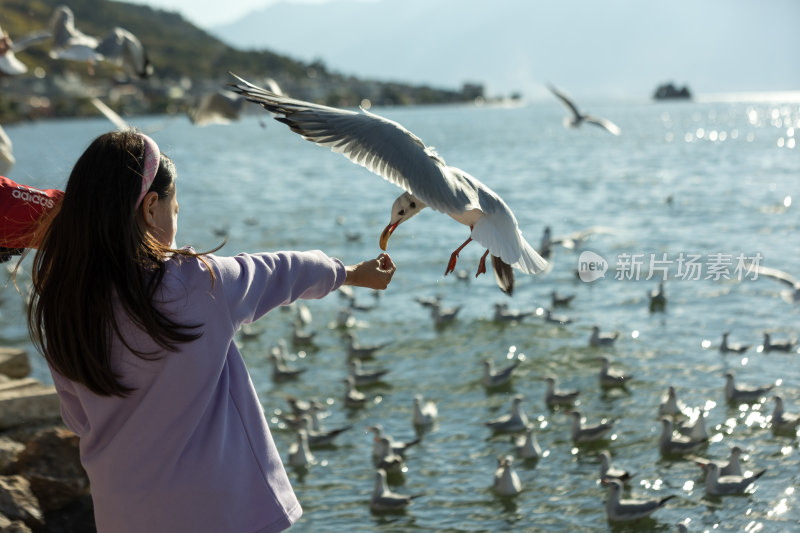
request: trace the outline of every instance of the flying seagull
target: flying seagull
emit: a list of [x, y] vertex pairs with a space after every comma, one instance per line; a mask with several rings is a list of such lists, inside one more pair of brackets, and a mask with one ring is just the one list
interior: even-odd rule
[[551, 85], [547, 85], [548, 89], [571, 111], [572, 115], [564, 118], [565, 125], [569, 127], [578, 127], [581, 123], [585, 122], [599, 126], [605, 129], [609, 132], [615, 135], [619, 135], [621, 131], [617, 125], [604, 118], [582, 113], [571, 100], [562, 92]]
[[16, 57], [15, 53], [19, 53], [32, 45], [43, 41], [49, 38], [49, 33], [32, 35], [16, 41], [12, 41], [8, 33], [0, 28], [0, 72], [6, 75], [13, 76], [24, 74], [28, 71], [28, 67]]
[[765, 267], [755, 264], [751, 264], [747, 267], [752, 270], [755, 274], [774, 279], [786, 285], [789, 288], [781, 293], [784, 300], [792, 303], [796, 303], [800, 302], [800, 280], [788, 273], [774, 268]]
[[[199, 98], [195, 105], [191, 107], [187, 113], [191, 122], [197, 126], [205, 126], [211, 124], [226, 124], [239, 119], [243, 111], [246, 100], [242, 95], [225, 90], [219, 90], [205, 94]], [[276, 94], [284, 94], [275, 80], [267, 77], [263, 82], [268, 85], [270, 91]]]
[[276, 115], [276, 120], [284, 123], [307, 140], [329, 148], [406, 190], [395, 201], [391, 210], [391, 220], [381, 234], [380, 247], [385, 250], [390, 236], [401, 223], [409, 219], [428, 206], [449, 216], [470, 228], [470, 237], [451, 254], [445, 275], [454, 271], [459, 252], [473, 239], [488, 249], [480, 261], [476, 276], [486, 271], [485, 260], [490, 253], [497, 283], [506, 294], [512, 294], [514, 284], [512, 267], [530, 275], [541, 272], [549, 265], [523, 237], [514, 214], [504, 201], [488, 187], [464, 171], [446, 164], [438, 154], [400, 124], [364, 110], [360, 112], [338, 109], [281, 96], [261, 88], [233, 75], [239, 82], [230, 84], [232, 89]]
[[74, 14], [68, 6], [60, 5], [55, 9], [51, 18], [49, 29], [26, 36], [23, 41], [26, 46], [45, 40], [50, 40], [50, 58], [80, 61], [87, 61], [91, 64], [101, 61], [109, 62], [121, 67], [130, 75], [134, 75], [140, 78], [147, 78], [152, 74], [153, 68], [142, 44], [135, 35], [121, 27], [113, 27], [102, 39], [83, 33], [75, 27]]

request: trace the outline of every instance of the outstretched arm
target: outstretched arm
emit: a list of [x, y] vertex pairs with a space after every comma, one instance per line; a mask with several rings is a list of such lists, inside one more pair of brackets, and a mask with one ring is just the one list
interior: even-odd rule
[[382, 253], [375, 259], [364, 261], [357, 264], [346, 267], [346, 278], [343, 284], [382, 290], [387, 288], [396, 270], [396, 266], [391, 259], [388, 254]]

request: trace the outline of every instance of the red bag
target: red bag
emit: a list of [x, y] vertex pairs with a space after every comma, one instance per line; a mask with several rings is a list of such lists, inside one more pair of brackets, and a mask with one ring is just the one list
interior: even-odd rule
[[19, 184], [5, 177], [0, 176], [0, 246], [2, 255], [9, 256], [20, 252], [23, 248], [35, 247], [36, 242], [37, 227], [43, 215], [55, 207], [63, 196], [63, 191], [55, 189], [39, 189]]

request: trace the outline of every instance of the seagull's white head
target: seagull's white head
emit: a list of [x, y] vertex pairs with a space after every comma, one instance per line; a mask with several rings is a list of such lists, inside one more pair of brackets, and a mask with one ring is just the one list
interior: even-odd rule
[[426, 204], [408, 192], [405, 192], [397, 198], [392, 205], [390, 222], [383, 231], [380, 237], [380, 249], [386, 250], [389, 238], [398, 225], [412, 217], [427, 206]]

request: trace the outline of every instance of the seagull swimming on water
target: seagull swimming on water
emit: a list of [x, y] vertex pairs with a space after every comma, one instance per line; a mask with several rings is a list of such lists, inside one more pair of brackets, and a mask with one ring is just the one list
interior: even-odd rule
[[404, 457], [407, 450], [411, 447], [421, 442], [421, 438], [417, 438], [409, 441], [397, 441], [384, 431], [383, 426], [377, 423], [366, 428], [367, 430], [372, 431], [375, 435], [373, 439], [373, 458], [378, 458], [383, 453], [382, 438], [388, 439], [388, 443], [393, 453], [398, 455]]
[[314, 457], [309, 448], [308, 437], [305, 429], [300, 429], [297, 433], [295, 441], [292, 442], [289, 447], [288, 463], [294, 467], [306, 467], [315, 462]]
[[571, 432], [571, 438], [574, 444], [593, 442], [604, 439], [607, 433], [613, 429], [614, 421], [604, 421], [594, 424], [584, 425], [582, 413], [574, 410], [570, 412], [573, 418], [573, 422]]
[[655, 511], [660, 508], [668, 501], [677, 496], [671, 495], [662, 498], [642, 499], [621, 499], [623, 486], [620, 481], [613, 479], [606, 479], [602, 483], [608, 487], [608, 492], [606, 504], [606, 511], [607, 519], [612, 522], [629, 521], [637, 520], [648, 516]]
[[300, 429], [304, 429], [307, 433], [307, 440], [310, 448], [315, 448], [332, 446], [336, 437], [348, 430], [352, 429], [353, 425], [347, 425], [331, 430], [324, 430], [320, 428], [314, 428], [314, 418], [309, 414], [305, 414], [300, 419]]
[[617, 125], [604, 118], [581, 112], [569, 97], [548, 83], [547, 88], [571, 111], [571, 116], [565, 117], [564, 122], [566, 126], [574, 128], [579, 126], [584, 122], [596, 125], [603, 128], [614, 135], [618, 135], [622, 132]]
[[458, 314], [462, 307], [461, 305], [450, 307], [442, 307], [440, 300], [434, 303], [429, 305], [431, 311], [431, 315], [435, 325], [438, 326], [442, 326], [454, 322]]
[[544, 309], [544, 319], [546, 322], [561, 325], [566, 325], [572, 323], [573, 321], [572, 319], [564, 315], [554, 315], [551, 309]]
[[693, 439], [688, 436], [674, 433], [674, 427], [671, 419], [667, 417], [662, 417], [662, 431], [659, 440], [659, 449], [662, 455], [685, 455], [691, 453], [699, 448], [707, 445], [709, 439]]
[[717, 460], [691, 455], [686, 458], [692, 460], [705, 470], [708, 465], [712, 463], [716, 464], [719, 470], [719, 474], [722, 476], [734, 475], [741, 476], [742, 472], [740, 458], [743, 452], [742, 448], [738, 446], [732, 446], [728, 459], [724, 460]]
[[509, 309], [507, 302], [499, 302], [495, 304], [494, 322], [518, 322], [529, 316], [533, 315], [535, 311], [525, 311], [517, 309]]
[[520, 479], [513, 467], [513, 457], [509, 455], [498, 457], [497, 463], [497, 467], [494, 474], [493, 488], [496, 493], [502, 496], [513, 496], [519, 494], [522, 490]]
[[565, 296], [559, 296], [556, 291], [551, 291], [551, 303], [552, 307], [556, 307], [569, 306], [571, 302], [575, 297], [577, 295], [573, 294]]
[[610, 367], [609, 359], [605, 357], [600, 357], [601, 367], [598, 378], [601, 387], [605, 388], [620, 387], [625, 387], [629, 381], [634, 377], [630, 374], [626, 374]]
[[648, 294], [650, 303], [649, 304], [649, 308], [651, 312], [662, 311], [664, 310], [666, 306], [667, 300], [664, 288], [664, 282], [660, 281], [657, 288], [652, 290]]
[[560, 390], [557, 388], [556, 377], [548, 376], [542, 379], [547, 383], [547, 388], [545, 394], [545, 402], [548, 407], [561, 406], [571, 406], [577, 401], [580, 391], [576, 390]]
[[535, 429], [533, 425], [529, 425], [524, 434], [515, 437], [514, 441], [515, 451], [517, 456], [527, 461], [538, 460], [542, 455], [542, 451], [534, 432]]
[[711, 462], [705, 468], [708, 472], [705, 481], [706, 493], [717, 496], [721, 495], [740, 494], [744, 492], [750, 485], [764, 474], [767, 470], [762, 470], [758, 473], [747, 476], [737, 475], [721, 475], [719, 466], [715, 463]]
[[421, 394], [415, 394], [413, 402], [413, 413], [412, 422], [415, 427], [424, 427], [429, 426], [435, 423], [438, 417], [438, 408], [435, 402], [431, 400], [425, 400]]
[[745, 345], [737, 343], [729, 343], [728, 338], [731, 332], [727, 331], [722, 334], [722, 340], [719, 349], [721, 352], [742, 353], [746, 352], [750, 347], [750, 345]]
[[589, 341], [589, 345], [594, 347], [607, 346], [612, 346], [620, 335], [620, 332], [608, 333], [601, 333], [598, 326], [592, 326], [592, 333]]
[[370, 500], [370, 508], [372, 512], [377, 513], [402, 512], [411, 504], [413, 500], [422, 494], [408, 495], [403, 495], [393, 492], [388, 488], [386, 471], [380, 469], [376, 469], [375, 474], [375, 481], [373, 491]]
[[510, 383], [514, 371], [521, 363], [520, 359], [516, 358], [512, 363], [499, 370], [495, 370], [491, 359], [486, 359], [481, 362], [484, 369], [481, 381], [483, 386], [488, 389], [501, 387]]
[[764, 333], [763, 347], [764, 351], [782, 351], [786, 352], [790, 351], [794, 348], [798, 341], [791, 339], [773, 340], [768, 332]]
[[763, 386], [736, 386], [735, 379], [733, 372], [726, 372], [725, 376], [726, 380], [725, 391], [725, 396], [728, 403], [758, 403], [764, 397], [775, 387], [772, 384]]
[[673, 416], [673, 417], [681, 415], [685, 406], [682, 402], [677, 399], [675, 387], [670, 385], [665, 396], [663, 397], [658, 410], [658, 414], [661, 416]]
[[528, 427], [529, 421], [526, 415], [520, 406], [523, 400], [522, 395], [516, 395], [512, 401], [511, 411], [505, 414], [484, 423], [488, 427], [496, 433], [516, 433], [525, 431]]
[[276, 120], [284, 123], [307, 140], [328, 147], [405, 190], [394, 202], [389, 223], [380, 236], [380, 247], [385, 250], [389, 239], [398, 226], [427, 207], [442, 212], [470, 228], [470, 237], [451, 254], [445, 275], [454, 271], [459, 253], [473, 239], [488, 249], [480, 261], [476, 276], [486, 271], [485, 258], [491, 254], [496, 280], [502, 291], [510, 295], [514, 289], [513, 267], [527, 274], [538, 274], [549, 265], [523, 237], [514, 214], [505, 202], [487, 186], [461, 169], [447, 165], [442, 158], [415, 135], [398, 123], [366, 111], [358, 112], [330, 107], [284, 97], [258, 87], [234, 75], [239, 83], [229, 85], [232, 89], [276, 115]]
[[783, 398], [780, 396], [774, 396], [773, 398], [775, 405], [771, 417], [771, 425], [774, 431], [779, 433], [786, 432], [795, 434], [800, 423], [800, 415], [793, 413], [785, 412]]
[[384, 376], [390, 372], [390, 370], [385, 368], [381, 368], [370, 370], [366, 370], [362, 369], [360, 360], [356, 358], [348, 359], [347, 363], [349, 375], [353, 377], [356, 386], [366, 386], [375, 384], [381, 382]]
[[354, 377], [348, 375], [345, 379], [341, 380], [346, 384], [346, 390], [344, 398], [345, 406], [352, 408], [357, 408], [365, 406], [367, 402], [366, 395], [360, 391], [356, 389]]
[[599, 454], [601, 464], [600, 473], [600, 477], [601, 481], [605, 479], [616, 479], [623, 482], [630, 479], [632, 475], [629, 471], [615, 466], [612, 464], [610, 452], [607, 450], [602, 450]]

